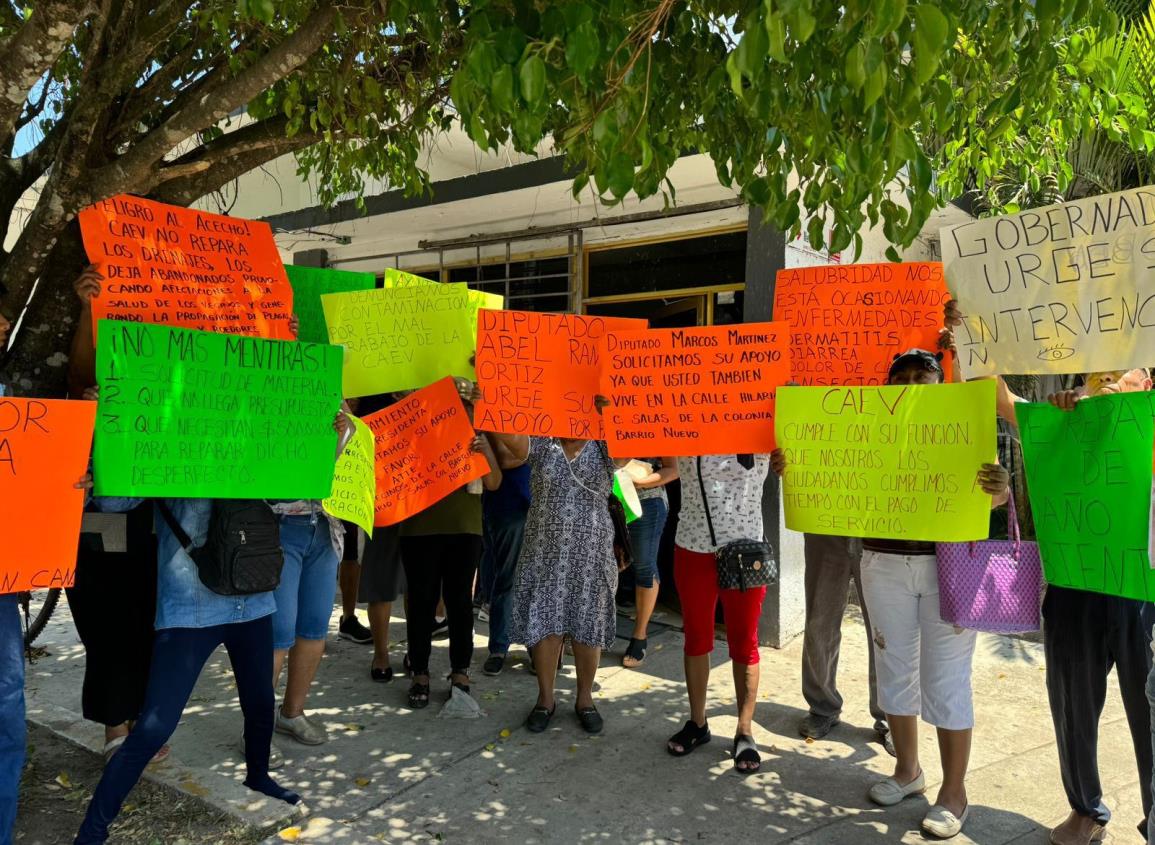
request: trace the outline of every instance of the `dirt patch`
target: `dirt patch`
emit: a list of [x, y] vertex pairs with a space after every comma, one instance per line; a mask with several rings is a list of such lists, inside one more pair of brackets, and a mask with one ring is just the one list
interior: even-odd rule
[[[81, 823], [89, 800], [102, 772], [102, 758], [54, 735], [46, 729], [29, 725], [28, 763], [25, 769], [15, 832], [15, 842], [21, 845], [64, 845], [72, 843]], [[142, 781], [129, 796], [117, 824], [113, 826], [109, 843], [116, 845], [252, 845], [262, 838], [229, 816], [196, 799], [169, 788]]]

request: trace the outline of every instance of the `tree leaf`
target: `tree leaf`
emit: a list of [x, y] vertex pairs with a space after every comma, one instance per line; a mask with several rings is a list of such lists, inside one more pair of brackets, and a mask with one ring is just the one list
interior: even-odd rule
[[530, 56], [522, 63], [519, 73], [520, 89], [522, 98], [531, 105], [536, 105], [543, 98], [546, 85], [546, 66], [541, 57], [535, 54]]
[[917, 6], [914, 11], [915, 27], [913, 38], [913, 59], [916, 80], [921, 86], [933, 76], [939, 65], [948, 44], [949, 22], [940, 10], [932, 5], [924, 3]]

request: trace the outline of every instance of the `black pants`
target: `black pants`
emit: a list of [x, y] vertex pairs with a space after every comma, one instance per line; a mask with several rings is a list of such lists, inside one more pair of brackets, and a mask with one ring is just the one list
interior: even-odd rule
[[1151, 712], [1146, 696], [1146, 679], [1152, 665], [1150, 641], [1155, 605], [1134, 600], [1051, 586], [1043, 605], [1047, 687], [1056, 734], [1062, 780], [1072, 810], [1105, 825], [1112, 816], [1104, 803], [1098, 769], [1097, 751], [1098, 727], [1105, 701], [1109, 674], [1115, 667], [1134, 747], [1145, 816], [1150, 815], [1152, 806], [1152, 755]]
[[86, 652], [85, 673], [82, 690], [82, 711], [85, 719], [110, 727], [139, 718], [144, 701], [152, 655], [156, 611], [157, 559], [156, 541], [151, 529], [152, 505], [148, 503], [127, 515], [127, 552], [106, 552], [100, 533], [81, 533], [73, 587], [66, 590], [71, 615]]
[[271, 615], [253, 621], [202, 628], [168, 628], [157, 633], [152, 666], [144, 709], [139, 720], [121, 748], [110, 760], [94, 793], [76, 841], [77, 845], [106, 842], [109, 826], [118, 814], [125, 799], [154, 755], [173, 734], [206, 662], [219, 645], [226, 647], [235, 677], [243, 715], [247, 774], [250, 779], [267, 776], [274, 715], [272, 626]]
[[409, 658], [414, 675], [428, 674], [434, 618], [439, 598], [444, 600], [449, 625], [451, 670], [456, 673], [468, 673], [473, 653], [473, 614], [472, 599], [473, 583], [481, 552], [481, 536], [469, 534], [447, 534], [401, 538], [401, 551], [407, 586], [407, 630]]

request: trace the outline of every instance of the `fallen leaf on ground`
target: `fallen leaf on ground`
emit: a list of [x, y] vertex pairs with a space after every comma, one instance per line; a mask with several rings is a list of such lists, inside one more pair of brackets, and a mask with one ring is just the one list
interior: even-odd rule
[[358, 787], [366, 787], [372, 782], [370, 778], [364, 777], [357, 777], [354, 781]]
[[504, 739], [509, 738], [511, 734], [510, 729], [506, 728], [500, 731], [499, 736]]
[[282, 841], [291, 842], [296, 842], [299, 838], [302, 832], [301, 827], [294, 826], [280, 830], [278, 836]]
[[814, 744], [815, 740], [811, 737], [806, 737], [805, 740], [806, 744], [811, 745], [809, 744]]
[[69, 775], [62, 771], [55, 779], [55, 783], [66, 789], [72, 788], [72, 784]]

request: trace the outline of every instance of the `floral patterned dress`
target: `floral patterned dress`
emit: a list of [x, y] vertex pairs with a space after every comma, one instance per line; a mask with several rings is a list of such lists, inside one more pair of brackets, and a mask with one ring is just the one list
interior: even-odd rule
[[611, 648], [616, 637], [616, 609], [614, 603], [618, 573], [613, 551], [614, 528], [606, 502], [612, 491], [613, 463], [603, 442], [588, 441], [571, 463], [559, 442], [550, 438], [531, 438], [528, 462], [531, 468], [531, 502], [514, 586], [511, 640], [531, 647], [547, 637], [567, 635], [576, 643], [594, 647]]

